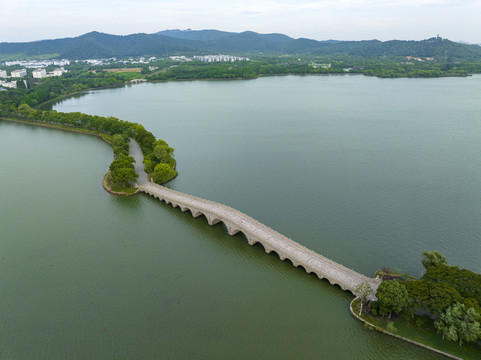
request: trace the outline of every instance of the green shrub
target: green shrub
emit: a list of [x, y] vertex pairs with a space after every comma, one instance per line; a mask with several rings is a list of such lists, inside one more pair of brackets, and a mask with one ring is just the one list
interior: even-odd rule
[[371, 301], [370, 304], [371, 309], [375, 309], [378, 310], [379, 308], [379, 303], [376, 301]]
[[425, 322], [423, 318], [422, 317], [418, 317], [415, 321], [416, 326], [419, 327], [423, 327], [425, 324]]
[[379, 315], [378, 314], [378, 310], [375, 308], [371, 308], [371, 313], [375, 316]]
[[389, 322], [387, 325], [387, 330], [392, 333], [393, 333], [397, 332], [397, 328], [395, 327], [394, 322]]

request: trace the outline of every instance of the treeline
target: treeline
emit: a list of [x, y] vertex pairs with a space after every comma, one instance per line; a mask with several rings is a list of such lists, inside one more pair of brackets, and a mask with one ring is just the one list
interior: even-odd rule
[[179, 80], [202, 79], [250, 79], [264, 75], [287, 74], [298, 74], [341, 73], [345, 72], [340, 68], [317, 68], [304, 61], [280, 61], [276, 58], [269, 61], [237, 61], [233, 63], [204, 63], [198, 62], [184, 63], [160, 73], [149, 76], [148, 80]]
[[[375, 316], [379, 315], [391, 317], [392, 313], [403, 314], [410, 318], [416, 318], [415, 325], [423, 329], [426, 325], [426, 319], [419, 315], [428, 314], [436, 331], [445, 339], [458, 342], [460, 346], [464, 342], [476, 342], [481, 339], [481, 274], [477, 274], [469, 270], [447, 265], [446, 258], [438, 252], [423, 251], [422, 263], [427, 270], [420, 280], [385, 274], [390, 280], [383, 281], [379, 286], [376, 293], [377, 301], [370, 301], [367, 311]], [[360, 297], [363, 303], [369, 295], [368, 288]]]
[[419, 78], [457, 76], [467, 76], [471, 73], [481, 73], [481, 64], [477, 63], [462, 64], [430, 62], [416, 63], [405, 63], [402, 58], [395, 61], [389, 60], [385, 61], [347, 58], [343, 59], [289, 59], [271, 58], [264, 60], [238, 61], [233, 63], [205, 63], [195, 62], [183, 63], [147, 77], [150, 80], [164, 80], [221, 79], [250, 79], [265, 75], [290, 74], [337, 74], [356, 73], [384, 78], [398, 78], [402, 77]]
[[114, 159], [109, 168], [110, 172], [109, 176], [112, 186], [120, 188], [130, 187], [138, 179], [138, 175], [135, 171], [134, 163], [135, 159], [129, 156], [130, 145], [129, 144], [129, 138], [126, 132], [122, 134], [116, 134], [112, 136], [112, 140], [110, 143], [114, 151]]
[[95, 115], [88, 115], [80, 112], [66, 113], [35, 109], [26, 104], [21, 104], [17, 110], [9, 113], [9, 117], [14, 117], [23, 120], [51, 124], [57, 124], [79, 129], [94, 130], [111, 136], [110, 141], [114, 149], [115, 159], [111, 166], [110, 170], [113, 171], [113, 181], [125, 185], [134, 181], [134, 174], [128, 169], [133, 169], [133, 158], [128, 156], [128, 138], [134, 138], [140, 146], [144, 155], [146, 166], [146, 171], [152, 178], [156, 182], [160, 184], [169, 181], [177, 175], [175, 169], [175, 161], [173, 158], [173, 148], [169, 147], [165, 141], [156, 139], [152, 133], [148, 131], [140, 124], [120, 120], [114, 117], [103, 117]]
[[387, 63], [383, 64], [371, 64], [368, 68], [363, 69], [362, 73], [368, 76], [374, 76], [382, 78], [399, 78], [403, 77], [414, 78], [429, 78], [438, 77], [461, 76], [467, 76], [471, 73], [477, 72], [481, 72], [481, 64], [454, 64], [432, 63], [402, 63], [391, 64]]

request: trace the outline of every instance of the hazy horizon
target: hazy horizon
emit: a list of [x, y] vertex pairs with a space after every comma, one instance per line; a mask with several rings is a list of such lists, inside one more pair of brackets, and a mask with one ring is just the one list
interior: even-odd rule
[[153, 33], [166, 29], [214, 29], [233, 32], [254, 31], [260, 33], [281, 33], [294, 38], [307, 38], [317, 40], [406, 40], [422, 40], [438, 35], [449, 40], [481, 44], [481, 2], [472, 0], [393, 0], [388, 2], [380, 0], [240, 0], [234, 4], [216, 0], [195, 1], [191, 0], [140, 0], [136, 1], [120, 0], [95, 1], [91, 0], [46, 0], [42, 2], [31, 0], [0, 2], [0, 11], [4, 16], [0, 25], [0, 42], [24, 42], [73, 37], [94, 31], [118, 35], [126, 35], [136, 33]]

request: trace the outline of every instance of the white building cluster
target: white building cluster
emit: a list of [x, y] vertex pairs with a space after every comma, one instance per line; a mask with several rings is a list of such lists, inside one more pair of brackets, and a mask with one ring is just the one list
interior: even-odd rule
[[192, 61], [193, 60], [185, 56], [170, 56], [170, 59], [175, 61], [188, 62]]
[[[27, 76], [27, 70], [25, 69], [12, 70], [10, 76], [7, 75], [7, 71], [3, 70], [0, 70], [0, 79], [6, 79], [4, 80], [0, 80], [0, 88], [8, 88], [13, 89], [17, 88], [17, 81], [15, 80], [9, 81], [5, 80], [9, 78], [12, 79], [18, 79]], [[49, 73], [43, 68], [39, 68], [32, 71], [33, 78], [37, 78], [37, 79], [56, 76], [60, 76], [67, 72], [63, 67], [55, 69]]]
[[209, 63], [214, 62], [224, 62], [245, 61], [249, 61], [249, 58], [244, 57], [240, 57], [228, 55], [224, 55], [218, 54], [220, 55], [212, 55], [198, 56], [194, 56], [194, 59], [200, 61]]
[[13, 70], [11, 73], [10, 78], [22, 78], [27, 75], [27, 70], [25, 69], [20, 69], [16, 70]]
[[37, 69], [32, 71], [33, 78], [43, 78], [57, 76], [61, 76], [68, 71], [62, 67], [60, 68], [54, 69], [52, 72], [48, 73], [47, 73], [45, 69]]
[[40, 68], [50, 66], [66, 66], [70, 65], [70, 61], [66, 59], [63, 59], [59, 60], [55, 59], [53, 60], [36, 60], [14, 61], [9, 61], [5, 62], [6, 67], [7, 66], [14, 66], [19, 65], [26, 68]]
[[17, 82], [15, 81], [8, 81], [0, 80], [0, 87], [10, 88], [14, 89], [17, 88]]

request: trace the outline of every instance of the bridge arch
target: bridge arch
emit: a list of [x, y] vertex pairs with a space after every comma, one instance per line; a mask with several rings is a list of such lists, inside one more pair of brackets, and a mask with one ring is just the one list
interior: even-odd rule
[[245, 236], [247, 240], [249, 245], [253, 246], [258, 243], [259, 243], [259, 240], [253, 236], [249, 235], [244, 233]]
[[233, 236], [240, 232], [241, 233], [245, 235], [243, 231], [238, 227], [234, 224], [225, 220], [222, 221], [227, 231], [228, 235]]

